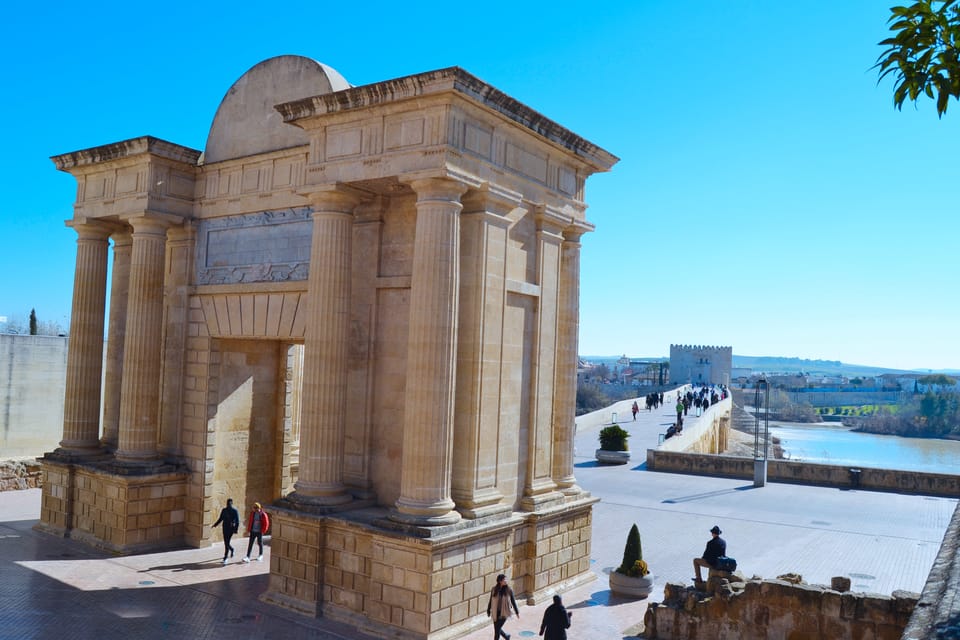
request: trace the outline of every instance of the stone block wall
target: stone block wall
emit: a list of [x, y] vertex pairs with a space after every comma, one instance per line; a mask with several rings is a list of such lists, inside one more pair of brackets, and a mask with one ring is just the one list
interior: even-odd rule
[[868, 638], [878, 640], [899, 640], [917, 602], [917, 594], [895, 590], [892, 596], [834, 591], [822, 586], [776, 580], [754, 579], [746, 582], [742, 590], [727, 590], [712, 597], [680, 584], [666, 584], [663, 603], [650, 603], [645, 618], [645, 638], [665, 640], [680, 639], [742, 640], [764, 639], [817, 640], [828, 638]]
[[270, 585], [264, 600], [304, 613], [344, 621], [376, 636], [425, 639], [453, 638], [487, 624], [486, 607], [498, 573], [507, 573], [518, 599], [525, 598], [530, 603], [594, 579], [589, 569], [591, 508], [595, 500], [584, 500], [581, 504], [546, 515], [518, 514], [488, 523], [458, 526], [432, 538], [420, 538], [390, 529], [383, 509], [370, 509], [320, 517], [275, 507], [270, 508], [273, 530]]
[[46, 460], [43, 466], [45, 491], [41, 503], [41, 523], [38, 527], [53, 534], [76, 539], [120, 553], [128, 553], [182, 545], [184, 535], [186, 480], [184, 473], [167, 473], [145, 476], [125, 476], [106, 473], [91, 467], [61, 464]]

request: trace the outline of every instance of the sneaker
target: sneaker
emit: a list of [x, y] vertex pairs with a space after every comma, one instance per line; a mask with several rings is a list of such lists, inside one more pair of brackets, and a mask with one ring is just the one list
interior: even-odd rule
[[241, 562], [248, 563], [250, 562], [250, 558], [248, 557], [244, 557]]
[[262, 562], [263, 560], [263, 555], [260, 555], [257, 559], [257, 561]]
[[225, 565], [226, 565], [228, 561], [227, 562], [227, 558], [225, 558], [222, 560], [222, 564]]

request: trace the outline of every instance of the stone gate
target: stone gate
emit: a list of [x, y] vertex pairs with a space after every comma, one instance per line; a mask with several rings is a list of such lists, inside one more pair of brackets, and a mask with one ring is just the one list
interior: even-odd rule
[[306, 613], [346, 620], [377, 634], [416, 638], [456, 637], [481, 620], [496, 573], [509, 574], [518, 593], [533, 601], [589, 580], [592, 497], [579, 489], [572, 474], [580, 237], [593, 228], [585, 219], [584, 184], [589, 174], [609, 170], [618, 159], [457, 67], [354, 88], [330, 67], [294, 55], [256, 64], [229, 89], [214, 118], [204, 153], [148, 136], [53, 157], [55, 164], [79, 182], [72, 226], [78, 239], [62, 442], [45, 458], [41, 528], [122, 552], [213, 543], [219, 536], [210, 526], [228, 496], [244, 511], [254, 501], [262, 501], [274, 519], [268, 600]]

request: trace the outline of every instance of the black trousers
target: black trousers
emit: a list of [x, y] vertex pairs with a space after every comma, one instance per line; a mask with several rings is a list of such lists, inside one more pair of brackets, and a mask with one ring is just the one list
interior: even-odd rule
[[231, 539], [234, 534], [233, 530], [223, 530], [224, 554], [224, 560], [226, 560], [230, 554], [232, 554], [234, 550], [230, 543]]
[[505, 639], [509, 639], [510, 635], [503, 631], [503, 627], [508, 619], [505, 618], [500, 618], [494, 621], [494, 627], [495, 633], [494, 640], [499, 640], [500, 636]]
[[250, 558], [251, 551], [253, 546], [255, 539], [259, 545], [259, 555], [263, 556], [263, 551], [262, 532], [255, 533], [251, 532], [250, 535], [246, 557]]

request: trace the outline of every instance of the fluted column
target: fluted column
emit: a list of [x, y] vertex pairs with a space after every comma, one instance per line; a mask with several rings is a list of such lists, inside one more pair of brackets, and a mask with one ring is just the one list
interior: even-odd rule
[[60, 446], [62, 452], [77, 455], [99, 453], [99, 427], [104, 324], [109, 227], [95, 222], [68, 222], [78, 235], [65, 390], [63, 436]]
[[458, 297], [460, 256], [460, 197], [466, 190], [462, 184], [446, 179], [424, 179], [410, 182], [418, 197], [411, 285], [406, 387], [400, 496], [396, 503], [395, 519], [421, 525], [438, 525], [454, 523], [460, 519], [451, 496], [451, 485], [457, 338]]
[[308, 286], [308, 321], [305, 331], [302, 410], [300, 430], [300, 468], [294, 499], [318, 505], [341, 505], [353, 499], [343, 482], [343, 443], [345, 431], [349, 333], [350, 329], [351, 263], [353, 225], [353, 211], [360, 199], [352, 192], [339, 188], [309, 194], [313, 210], [313, 224]]
[[578, 347], [579, 310], [580, 238], [587, 229], [578, 227], [568, 227], [564, 232], [561, 256], [558, 315], [557, 360], [555, 391], [553, 436], [554, 440], [553, 477], [558, 488], [566, 495], [575, 495], [581, 493], [574, 475], [574, 449]]
[[115, 232], [111, 237], [113, 241], [113, 257], [107, 344], [106, 369], [104, 379], [103, 433], [101, 441], [108, 450], [116, 450], [119, 438], [119, 424], [123, 353], [128, 298], [132, 239], [129, 228]]
[[157, 459], [163, 313], [163, 287], [167, 228], [170, 222], [159, 218], [142, 216], [127, 220], [133, 227], [128, 298], [122, 372], [118, 448], [115, 455], [119, 461], [130, 463], [144, 463]]

